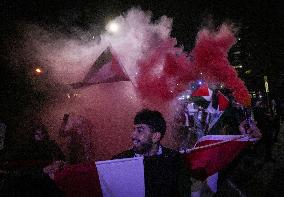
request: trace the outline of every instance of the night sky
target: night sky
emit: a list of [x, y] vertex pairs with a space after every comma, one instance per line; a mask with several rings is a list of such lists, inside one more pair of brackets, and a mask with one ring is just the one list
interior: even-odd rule
[[[239, 39], [238, 43], [231, 49], [229, 56], [232, 65], [243, 65], [243, 67], [239, 72], [240, 77], [245, 81], [249, 90], [255, 91], [264, 89], [263, 82], [263, 76], [267, 74], [269, 81], [271, 94], [279, 97], [284, 98], [283, 90], [284, 82], [284, 52], [283, 48], [284, 42], [284, 27], [283, 7], [279, 1], [259, 0], [250, 1], [223, 0], [151, 1], [120, 1], [116, 0], [100, 1], [83, 0], [79, 1], [55, 0], [24, 0], [2, 0], [0, 4], [1, 8], [1, 48], [0, 57], [1, 61], [0, 98], [0, 119], [15, 119], [20, 116], [31, 107], [35, 110], [40, 110], [40, 106], [46, 101], [48, 96], [46, 92], [34, 89], [30, 67], [26, 65], [19, 70], [17, 65], [22, 63], [11, 61], [11, 51], [21, 46], [21, 29], [19, 25], [24, 23], [37, 24], [44, 28], [53, 28], [67, 35], [72, 36], [74, 27], [87, 31], [96, 27], [95, 34], [99, 35], [104, 29], [106, 23], [111, 19], [125, 12], [132, 7], [141, 7], [143, 11], [152, 10], [153, 19], [157, 19], [163, 15], [173, 18], [173, 27], [172, 36], [177, 38], [179, 45], [183, 45], [185, 50], [189, 51], [193, 48], [195, 37], [200, 27], [211, 24], [208, 21], [217, 26], [224, 22], [233, 22], [239, 29], [237, 36]], [[251, 70], [250, 74], [246, 74], [247, 70]], [[235, 51], [241, 51], [237, 55]]]

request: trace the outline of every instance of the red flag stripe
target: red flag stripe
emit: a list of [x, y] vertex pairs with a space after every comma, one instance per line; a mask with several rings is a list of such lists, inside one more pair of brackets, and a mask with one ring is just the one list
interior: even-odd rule
[[224, 111], [229, 105], [229, 101], [227, 97], [223, 95], [219, 90], [217, 94], [218, 100], [219, 111]]
[[250, 139], [249, 137], [240, 135], [235, 136], [231, 135], [225, 136], [227, 135], [211, 135], [213, 136], [208, 135], [201, 138], [196, 145], [195, 148], [189, 150], [185, 156], [186, 162], [188, 166], [192, 172], [192, 176], [200, 180], [205, 180], [207, 177], [212, 175], [220, 170], [229, 164], [239, 153], [242, 150], [252, 141], [255, 141], [255, 139]]
[[209, 96], [209, 91], [208, 86], [209, 85], [205, 84], [199, 87], [193, 92], [192, 92], [191, 96]]

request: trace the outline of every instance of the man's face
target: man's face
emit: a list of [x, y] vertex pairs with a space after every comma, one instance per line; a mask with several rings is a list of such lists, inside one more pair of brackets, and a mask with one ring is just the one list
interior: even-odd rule
[[153, 145], [153, 139], [152, 141], [153, 134], [151, 131], [150, 127], [146, 124], [136, 124], [135, 126], [134, 124], [134, 129], [132, 135], [132, 139], [134, 151], [137, 153], [142, 154], [146, 153], [151, 150], [151, 149]]

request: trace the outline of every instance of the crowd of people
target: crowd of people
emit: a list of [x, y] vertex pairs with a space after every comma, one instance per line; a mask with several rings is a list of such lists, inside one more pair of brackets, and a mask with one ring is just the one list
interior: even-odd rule
[[[6, 126], [3, 122], [0, 122], [0, 192], [1, 196], [64, 196], [64, 191], [54, 183], [54, 174], [69, 165], [84, 163], [92, 163], [95, 157], [93, 145], [91, 139], [91, 135], [93, 127], [92, 123], [84, 117], [73, 114], [65, 114], [59, 132], [59, 136], [64, 137], [68, 137], [68, 151], [64, 153], [54, 140], [50, 139], [48, 131], [45, 125], [41, 124], [37, 124], [33, 126], [30, 138], [24, 145], [17, 149], [5, 146]], [[145, 196], [151, 196], [155, 197], [162, 196], [196, 196], [196, 187], [196, 180], [192, 179], [190, 169], [185, 164], [183, 156], [178, 151], [166, 147], [160, 144], [167, 129], [167, 125], [163, 116], [160, 112], [147, 109], [143, 109], [137, 113], [134, 119], [134, 128], [131, 137], [133, 145], [131, 149], [125, 151], [112, 157], [112, 159], [118, 159], [136, 157], [144, 157]], [[226, 112], [224, 112], [220, 118], [224, 121], [210, 128], [212, 133], [218, 130], [223, 132], [220, 134], [234, 134], [245, 135], [255, 138], [262, 138], [259, 142], [265, 146], [265, 161], [275, 161], [272, 157], [272, 144], [276, 140], [279, 132], [280, 116], [276, 111], [276, 106], [272, 103], [272, 108], [269, 108], [264, 101], [257, 101], [252, 111], [253, 115], [247, 115], [235, 105], [231, 105]], [[187, 115], [176, 129], [190, 130], [188, 121], [190, 114]], [[190, 135], [190, 139], [186, 138], [186, 143], [181, 144], [182, 148], [192, 146], [198, 137]], [[235, 133], [231, 133], [233, 127]], [[207, 129], [207, 135], [211, 132]], [[235, 114], [241, 114], [239, 117]], [[181, 131], [185, 133], [188, 131]]]

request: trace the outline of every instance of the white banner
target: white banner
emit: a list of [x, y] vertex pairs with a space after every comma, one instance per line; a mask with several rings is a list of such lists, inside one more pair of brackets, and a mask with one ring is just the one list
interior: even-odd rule
[[104, 197], [145, 197], [144, 174], [144, 170], [143, 157], [133, 157], [135, 158], [119, 159], [114, 160], [100, 161], [96, 162], [96, 164], [99, 176], [102, 192]]

